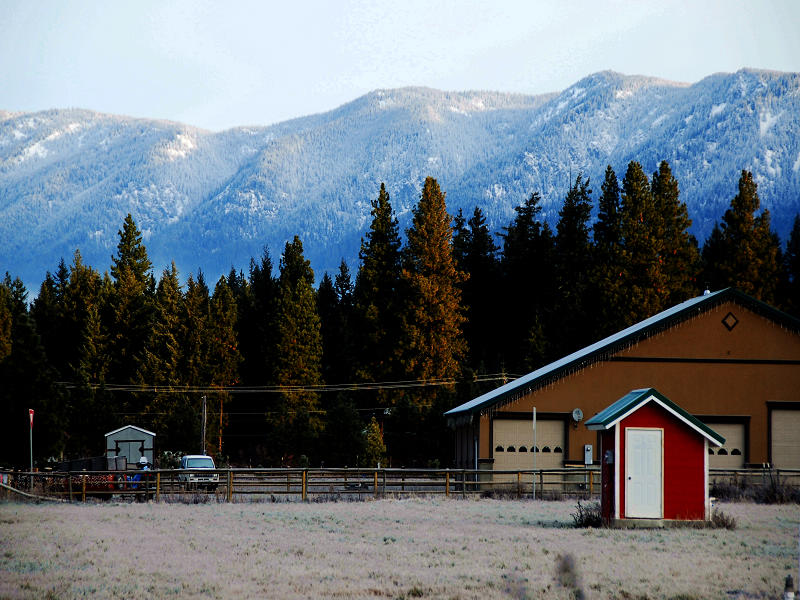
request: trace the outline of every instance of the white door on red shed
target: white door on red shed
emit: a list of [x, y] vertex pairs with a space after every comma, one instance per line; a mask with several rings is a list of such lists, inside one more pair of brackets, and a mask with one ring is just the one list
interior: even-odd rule
[[627, 518], [662, 518], [663, 514], [662, 505], [663, 490], [662, 471], [662, 429], [626, 428], [625, 485], [626, 492], [625, 505], [625, 512]]

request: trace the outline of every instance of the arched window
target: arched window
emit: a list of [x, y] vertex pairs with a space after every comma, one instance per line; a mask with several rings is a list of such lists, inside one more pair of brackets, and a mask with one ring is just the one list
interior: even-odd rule
[[497, 445], [495, 449], [496, 452], [503, 452], [504, 450], [503, 446], [501, 445]]
[[540, 450], [538, 446], [533, 446], [531, 451], [534, 452], [540, 452]]
[[545, 446], [542, 448], [542, 452], [545, 453], [550, 453], [551, 451], [550, 447], [549, 446]]
[[563, 453], [563, 451], [561, 447], [560, 446], [556, 446], [553, 451], [555, 452], [553, 453]]
[[506, 451], [509, 452], [515, 452], [516, 450], [514, 446], [513, 445], [508, 447], [507, 447]]
[[717, 454], [721, 456], [724, 455], [728, 455], [728, 451], [724, 448], [721, 448], [718, 452]]
[[742, 455], [741, 451], [738, 449], [733, 449], [730, 454], [733, 455], [739, 456]]
[[521, 445], [518, 451], [521, 452], [526, 452], [528, 451], [527, 447], [523, 445], [522, 447]]
[[708, 450], [708, 454], [710, 455], [714, 455], [714, 451], [713, 448], [709, 447]]

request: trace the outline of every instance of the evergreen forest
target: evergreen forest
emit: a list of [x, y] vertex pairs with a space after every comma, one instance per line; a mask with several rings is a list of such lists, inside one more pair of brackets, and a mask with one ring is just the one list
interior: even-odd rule
[[[371, 201], [371, 222], [363, 235], [356, 269], [343, 260], [337, 272], [316, 277], [299, 236], [288, 241], [277, 261], [267, 252], [212, 282], [199, 270], [184, 277], [174, 266], [156, 274], [133, 216], [127, 215], [118, 233], [119, 241], [107, 271], [101, 273], [83, 261], [79, 249], [48, 272], [33, 302], [20, 279], [7, 272], [0, 285], [0, 411], [4, 425], [0, 454], [2, 467], [28, 466], [28, 409], [34, 409], [34, 458], [39, 469], [59, 459], [102, 455], [105, 433], [129, 423], [157, 433], [156, 449], [165, 468], [171, 455], [205, 452], [233, 466], [450, 466], [453, 440], [442, 415], [446, 410], [704, 291], [731, 287], [800, 317], [800, 215], [784, 245], [771, 228], [769, 211], [761, 209], [755, 180], [747, 170], [730, 183], [731, 203], [702, 245], [689, 233], [691, 219], [667, 161], [650, 176], [633, 160], [620, 180], [609, 165], [598, 189], [580, 174], [570, 183], [554, 228], [542, 219], [540, 193], [521, 198], [514, 217], [501, 231], [489, 231], [483, 212], [448, 214], [445, 193], [434, 178], [426, 178], [408, 230], [402, 232], [384, 184]], [[205, 436], [202, 440], [204, 404], [206, 408]]]

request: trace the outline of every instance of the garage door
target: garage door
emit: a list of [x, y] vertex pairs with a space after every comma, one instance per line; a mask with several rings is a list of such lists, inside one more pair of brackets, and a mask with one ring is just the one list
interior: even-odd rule
[[[531, 420], [517, 420], [495, 419], [493, 423], [494, 463], [494, 470], [529, 470], [533, 468], [533, 432]], [[563, 468], [565, 446], [563, 420], [537, 420], [537, 444], [539, 451], [536, 455], [536, 469]]]
[[776, 468], [793, 469], [800, 469], [800, 410], [771, 410], [771, 457], [772, 463]]
[[709, 444], [709, 468], [714, 469], [737, 469], [744, 468], [745, 454], [745, 424], [717, 423], [710, 422], [706, 424], [713, 430], [726, 439], [725, 444], [721, 447], [717, 448]]

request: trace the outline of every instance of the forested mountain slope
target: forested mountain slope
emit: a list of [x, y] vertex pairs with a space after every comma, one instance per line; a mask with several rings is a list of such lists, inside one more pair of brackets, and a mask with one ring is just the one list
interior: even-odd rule
[[800, 211], [800, 74], [745, 69], [733, 74], [716, 74], [692, 85], [608, 72], [593, 74], [558, 94], [531, 96], [486, 92], [445, 92], [422, 88], [375, 91], [333, 111], [265, 127], [238, 128], [216, 133], [173, 122], [136, 119], [73, 109], [28, 113], [0, 112], [0, 268], [24, 279], [33, 289], [78, 247], [87, 263], [106, 269], [125, 214], [131, 213], [142, 230], [150, 256], [159, 270], [174, 258], [184, 276], [200, 267], [213, 279], [233, 266], [246, 270], [249, 260], [267, 246], [276, 258], [287, 239], [299, 234], [316, 272], [335, 270], [342, 256], [353, 264], [368, 221], [370, 204], [383, 180], [404, 227], [426, 176], [434, 176], [446, 192], [449, 212], [481, 206], [495, 231], [509, 224], [514, 208], [535, 190], [543, 195], [544, 217], [554, 224], [570, 182], [580, 170], [591, 178], [597, 194], [606, 164], [623, 174], [629, 160], [637, 160], [652, 174], [661, 160], [669, 160], [701, 242], [733, 198], [741, 169], [752, 170], [763, 205], [772, 212], [774, 229], [785, 239], [795, 215]]

